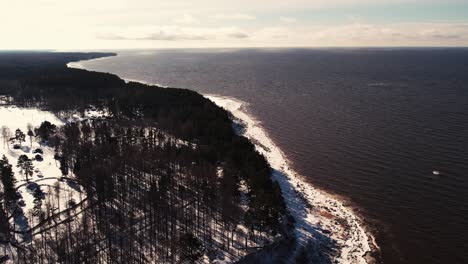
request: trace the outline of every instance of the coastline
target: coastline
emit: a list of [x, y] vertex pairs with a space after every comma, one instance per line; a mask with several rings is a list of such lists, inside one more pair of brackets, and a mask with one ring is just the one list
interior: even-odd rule
[[246, 103], [236, 99], [214, 95], [203, 95], [231, 113], [236, 122], [241, 122], [244, 128], [243, 135], [253, 141], [258, 151], [266, 157], [273, 170], [273, 177], [280, 185], [288, 208], [296, 221], [295, 233], [300, 245], [304, 245], [311, 239], [321, 245], [326, 244], [329, 237], [336, 242], [339, 252], [336, 257], [337, 263], [372, 263], [376, 260], [370, 255], [379, 250], [374, 238], [363, 224], [363, 222], [353, 211], [332, 195], [316, 188], [307, 182], [289, 166], [289, 162], [283, 153], [254, 118], [247, 113]]
[[[343, 202], [326, 192], [318, 189], [305, 181], [302, 177], [289, 166], [289, 162], [282, 151], [273, 141], [255, 118], [248, 114], [246, 103], [233, 98], [209, 94], [202, 95], [232, 114], [234, 122], [242, 125], [245, 129], [236, 132], [246, 137], [254, 143], [258, 151], [266, 157], [273, 170], [272, 178], [280, 184], [288, 209], [296, 221], [294, 232], [299, 246], [303, 246], [312, 241], [314, 248], [319, 249], [332, 246], [337, 250], [331, 256], [336, 263], [372, 263], [376, 261], [371, 255], [379, 250], [374, 237], [365, 226], [359, 216], [350, 208], [344, 205]], [[86, 69], [80, 62], [73, 62], [66, 65], [71, 68]], [[134, 81], [149, 85], [158, 85], [138, 80], [127, 79], [120, 77], [127, 82]]]

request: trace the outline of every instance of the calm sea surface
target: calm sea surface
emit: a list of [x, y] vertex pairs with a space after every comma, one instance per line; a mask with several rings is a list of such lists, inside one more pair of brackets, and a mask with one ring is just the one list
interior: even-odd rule
[[[361, 212], [376, 234], [384, 263], [468, 263], [468, 49], [211, 49], [201, 50], [123, 51], [116, 57], [82, 63], [87, 69], [114, 73], [122, 77], [156, 83], [167, 86], [193, 89], [201, 93], [229, 96], [249, 103], [249, 111], [257, 118], [293, 163], [294, 168], [317, 186], [348, 198]], [[441, 172], [437, 176], [433, 171]]]

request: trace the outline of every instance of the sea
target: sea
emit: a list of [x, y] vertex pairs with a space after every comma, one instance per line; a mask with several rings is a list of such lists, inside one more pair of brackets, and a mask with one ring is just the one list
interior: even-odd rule
[[123, 78], [170, 87], [187, 88], [203, 94], [232, 98], [245, 103], [246, 110], [268, 134], [288, 159], [291, 166], [311, 184], [339, 197], [361, 217], [375, 238], [380, 250], [380, 260], [384, 263], [468, 263], [468, 48], [394, 48], [272, 49], [173, 49], [116, 51], [119, 56], [80, 62], [81, 66], [89, 70], [114, 73]]

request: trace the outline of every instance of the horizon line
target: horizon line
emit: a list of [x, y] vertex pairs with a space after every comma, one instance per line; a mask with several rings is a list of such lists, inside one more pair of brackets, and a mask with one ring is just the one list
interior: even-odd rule
[[468, 48], [468, 46], [407, 46], [401, 45], [403, 46], [245, 46], [241, 47], [229, 46], [207, 47], [166, 47], [144, 48], [119, 48], [115, 49], [109, 48], [101, 48], [79, 49], [51, 49], [47, 48], [41, 49], [1, 49], [0, 47], [0, 52], [80, 52], [91, 51], [95, 52], [106, 51], [124, 51], [147, 50], [171, 50], [194, 49], [192, 50], [200, 49], [198, 50], [207, 49], [464, 49]]

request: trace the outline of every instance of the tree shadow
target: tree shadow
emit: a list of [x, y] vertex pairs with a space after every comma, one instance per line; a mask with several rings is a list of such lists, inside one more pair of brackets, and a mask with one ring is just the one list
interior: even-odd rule
[[[15, 212], [13, 216], [14, 223], [15, 225], [15, 229], [16, 233], [19, 233], [21, 237], [23, 242], [29, 242], [32, 240], [32, 236], [30, 232], [29, 231], [29, 225], [27, 217], [25, 215], [24, 210], [20, 207], [18, 207]], [[22, 197], [17, 198], [21, 200]]]
[[313, 263], [326, 264], [333, 263], [333, 259], [338, 252], [338, 243], [328, 235], [329, 231], [324, 229], [317, 225], [313, 225], [307, 221], [311, 206], [307, 199], [289, 181], [289, 176], [278, 170], [272, 168], [272, 178], [280, 184], [282, 193], [287, 206], [288, 211], [294, 218], [294, 227], [291, 233], [283, 239], [245, 257], [236, 263], [250, 263], [254, 264], [273, 263], [295, 263], [296, 253], [302, 249], [306, 251], [307, 259], [307, 263]]
[[66, 179], [66, 183], [67, 183], [69, 187], [78, 192], [81, 192], [80, 184], [79, 186], [75, 181], [70, 179]]
[[26, 188], [28, 191], [29, 192], [32, 194], [34, 194], [34, 193], [38, 187], [39, 188], [40, 188], [39, 184], [35, 182], [28, 182]]
[[29, 146], [21, 146], [21, 150], [25, 153], [30, 153], [31, 151], [31, 147]]

